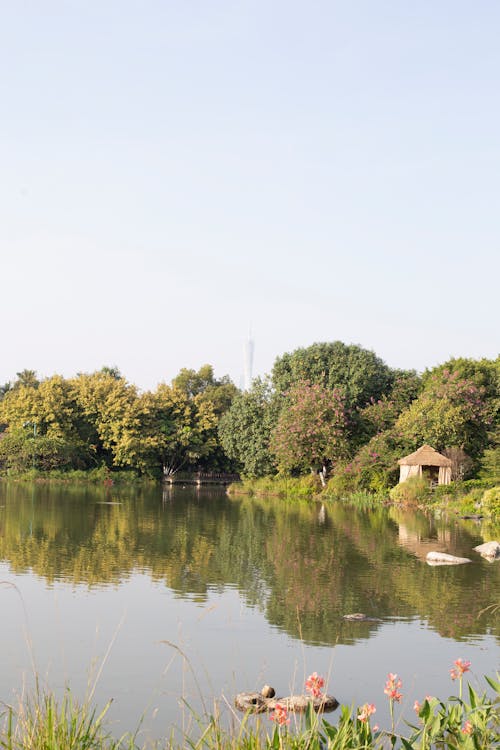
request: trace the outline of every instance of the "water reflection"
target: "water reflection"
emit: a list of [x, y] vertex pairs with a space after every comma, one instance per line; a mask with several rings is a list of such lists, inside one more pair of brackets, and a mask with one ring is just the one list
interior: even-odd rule
[[[51, 586], [56, 580], [94, 588], [117, 585], [140, 571], [168, 588], [178, 597], [206, 603], [209, 593], [235, 587], [247, 605], [261, 610], [271, 625], [311, 644], [333, 645], [368, 638], [381, 626], [376, 622], [348, 622], [342, 619], [346, 613], [361, 612], [382, 620], [420, 617], [441, 635], [461, 639], [488, 633], [499, 635], [498, 619], [488, 607], [499, 600], [500, 563], [486, 563], [471, 549], [484, 540], [480, 527], [470, 522], [448, 521], [384, 507], [373, 510], [355, 510], [342, 504], [287, 503], [279, 500], [229, 499], [219, 490], [146, 489], [117, 491], [101, 488], [0, 485], [0, 557], [16, 573], [34, 572]], [[425, 555], [431, 548], [473, 558], [473, 564], [448, 568], [426, 566]]]

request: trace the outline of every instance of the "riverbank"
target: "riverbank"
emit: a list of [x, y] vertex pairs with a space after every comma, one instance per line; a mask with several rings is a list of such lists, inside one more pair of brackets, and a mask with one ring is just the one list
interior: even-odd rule
[[0, 481], [16, 483], [57, 484], [68, 484], [97, 486], [101, 485], [110, 487], [115, 486], [123, 486], [144, 485], [153, 486], [159, 483], [159, 480], [139, 475], [131, 471], [112, 471], [104, 467], [94, 469], [84, 470], [73, 470], [63, 471], [59, 470], [45, 471], [34, 469], [22, 472], [6, 471], [0, 473]]
[[399, 719], [402, 683], [397, 674], [389, 674], [384, 691], [390, 707], [391, 726], [381, 729], [374, 720], [376, 705], [367, 703], [358, 707], [340, 706], [336, 714], [337, 720], [313, 713], [312, 696], [321, 697], [324, 680], [315, 673], [309, 677], [305, 687], [311, 692], [311, 702], [305, 715], [291, 713], [284, 703], [278, 703], [273, 710], [254, 721], [248, 714], [243, 717], [230, 708], [230, 730], [217, 705], [207, 717], [193, 717], [193, 724], [198, 727], [197, 734], [187, 735], [177, 739], [172, 728], [171, 737], [152, 743], [138, 741], [138, 730], [125, 732], [119, 739], [115, 739], [106, 720], [111, 700], [100, 710], [87, 702], [79, 704], [68, 689], [60, 701], [51, 691], [22, 697], [17, 707], [6, 706], [0, 731], [0, 746], [6, 750], [145, 750], [150, 747], [159, 750], [175, 750], [188, 747], [198, 750], [292, 750], [377, 750], [389, 746], [394, 749], [415, 750], [439, 747], [443, 750], [494, 750], [500, 743], [500, 681], [486, 676], [479, 691], [469, 684], [463, 685], [463, 674], [469, 670], [470, 663], [457, 658], [451, 671], [451, 678], [458, 681], [458, 695], [444, 700], [429, 695], [414, 704], [415, 719], [410, 723]]
[[323, 487], [318, 478], [311, 475], [298, 478], [274, 476], [255, 479], [243, 479], [240, 483], [230, 485], [227, 490], [230, 496], [243, 495], [261, 497], [274, 497], [289, 501], [302, 500], [340, 501], [353, 503], [364, 507], [393, 504], [409, 506], [422, 510], [448, 511], [455, 514], [472, 516], [483, 515], [500, 521], [500, 486], [493, 480], [470, 480], [443, 485], [432, 488], [423, 480], [409, 480], [390, 489], [376, 492], [359, 491], [341, 491], [332, 482]]

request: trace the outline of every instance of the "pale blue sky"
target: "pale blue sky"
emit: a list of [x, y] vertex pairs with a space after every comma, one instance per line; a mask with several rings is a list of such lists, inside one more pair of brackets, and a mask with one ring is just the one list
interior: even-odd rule
[[341, 0], [253, 0], [60, 0], [0, 0], [0, 221], [2, 332], [0, 383], [24, 368], [67, 375], [116, 364], [127, 378], [145, 389], [172, 378], [180, 368], [212, 363], [218, 376], [228, 373], [239, 386], [243, 370], [243, 346], [250, 324], [255, 341], [254, 375], [270, 371], [276, 355], [314, 342], [339, 339], [373, 349], [392, 366], [424, 369], [452, 356], [495, 357], [499, 349], [500, 143], [500, 4], [494, 0]]

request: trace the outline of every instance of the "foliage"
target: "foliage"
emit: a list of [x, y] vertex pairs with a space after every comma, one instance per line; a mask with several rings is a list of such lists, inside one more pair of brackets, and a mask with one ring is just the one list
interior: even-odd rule
[[[415, 702], [418, 723], [406, 722], [410, 735], [395, 731], [394, 719], [390, 728], [382, 729], [370, 722], [377, 706], [366, 703], [358, 708], [341, 706], [338, 721], [334, 724], [312, 710], [312, 699], [302, 721], [297, 717], [293, 729], [286, 706], [280, 704], [267, 716], [275, 725], [273, 730], [264, 728], [259, 721], [250, 723], [248, 713], [239, 724], [237, 731], [223, 727], [217, 710], [205, 719], [196, 716], [202, 738], [185, 736], [182, 747], [203, 747], [209, 750], [380, 750], [385, 747], [407, 750], [490, 750], [500, 743], [500, 682], [489, 677], [485, 678], [493, 695], [480, 693], [467, 684], [468, 699], [462, 698], [462, 680], [460, 675], [459, 695], [445, 701], [429, 695], [421, 703]], [[135, 742], [135, 735], [130, 733], [114, 741], [103, 726], [109, 703], [99, 715], [86, 704], [78, 706], [68, 690], [60, 704], [51, 692], [23, 701], [15, 714], [11, 708], [7, 709], [4, 727], [0, 734], [0, 746], [6, 750], [96, 750], [140, 749]], [[390, 692], [385, 688], [389, 698], [392, 718], [395, 704], [402, 699], [396, 688]], [[155, 746], [174, 749], [179, 745], [167, 739], [164, 744]], [[402, 687], [398, 676], [390, 674], [391, 684]], [[466, 669], [468, 664], [458, 660], [454, 664], [462, 663]]]
[[31, 466], [41, 470], [90, 468], [103, 464], [109, 467], [124, 466], [148, 474], [172, 473], [181, 467], [190, 467], [204, 460], [219, 470], [225, 467], [225, 458], [217, 438], [217, 419], [228, 407], [237, 390], [227, 377], [215, 380], [211, 366], [206, 365], [197, 372], [185, 370], [178, 377], [179, 386], [160, 385], [154, 393], [139, 394], [136, 387], [128, 383], [116, 367], [105, 367], [94, 373], [81, 373], [71, 380], [56, 376], [38, 381], [32, 371], [22, 371], [13, 386], [6, 390], [0, 404], [0, 423], [6, 427], [1, 439], [0, 460], [5, 468], [18, 472], [27, 471]]
[[344, 390], [348, 408], [364, 407], [372, 398], [376, 400], [389, 391], [393, 378], [390, 368], [373, 352], [353, 344], [347, 345], [340, 341], [328, 343], [316, 343], [306, 348], [300, 348], [276, 359], [271, 375], [274, 388], [279, 393], [287, 393], [291, 387], [299, 382], [308, 381], [312, 384], [319, 385], [330, 390], [341, 388]]
[[229, 409], [234, 398], [237, 394], [238, 390], [228, 376], [223, 376], [220, 380], [214, 377], [213, 369], [211, 365], [207, 364], [201, 367], [197, 372], [195, 370], [183, 368], [179, 373], [172, 381], [172, 387], [184, 392], [188, 396], [193, 398], [198, 395], [203, 396], [203, 400], [210, 401], [213, 407], [214, 413], [219, 417]]
[[474, 462], [465, 452], [462, 448], [454, 447], [442, 449], [442, 454], [451, 461], [451, 481], [461, 481], [470, 474], [474, 467]]
[[269, 448], [270, 437], [276, 418], [276, 404], [270, 384], [268, 380], [255, 379], [249, 391], [239, 393], [234, 399], [229, 410], [222, 417], [219, 424], [219, 437], [223, 448], [229, 458], [236, 462], [238, 466], [246, 477], [255, 478], [274, 473], [275, 463]]
[[279, 497], [285, 499], [311, 499], [318, 494], [321, 488], [320, 484], [317, 478], [310, 474], [302, 477], [292, 477], [279, 475], [254, 479], [245, 479], [240, 483], [230, 486], [228, 489], [229, 494], [234, 495], [245, 494], [251, 496], [258, 496]]
[[421, 388], [421, 380], [415, 371], [395, 371], [393, 384], [389, 393], [383, 394], [377, 401], [372, 397], [369, 402], [360, 412], [360, 419], [364, 433], [368, 438], [385, 431], [393, 427], [398, 417], [417, 397]]
[[334, 495], [344, 495], [350, 491], [362, 490], [376, 492], [382, 492], [395, 485], [398, 477], [398, 460], [402, 454], [402, 443], [391, 429], [373, 436], [369, 442], [359, 448], [352, 460], [338, 467], [328, 485], [328, 490]]
[[488, 431], [493, 421], [496, 406], [485, 398], [486, 386], [476, 384], [472, 379], [466, 379], [461, 376], [459, 371], [446, 368], [439, 368], [434, 372], [428, 375], [424, 389], [420, 395], [398, 419], [395, 426], [404, 438], [416, 447], [427, 442], [439, 451], [454, 446], [461, 448], [472, 457], [478, 457], [486, 447], [488, 440]]
[[429, 481], [422, 477], [410, 477], [405, 481], [400, 483], [391, 489], [389, 495], [392, 500], [397, 503], [409, 504], [420, 503], [429, 499], [430, 495]]
[[[86, 703], [79, 705], [73, 698], [71, 692], [67, 690], [60, 702], [52, 692], [42, 693], [36, 692], [34, 698], [29, 698], [19, 704], [17, 711], [10, 707], [6, 711], [5, 729], [0, 733], [0, 748], [8, 750], [117, 750], [126, 746], [122, 740], [114, 740], [104, 726], [104, 720], [111, 702], [109, 702], [99, 714]], [[132, 736], [129, 736], [127, 746], [132, 749], [134, 745]]]
[[78, 444], [50, 434], [42, 435], [35, 437], [30, 433], [22, 429], [7, 432], [0, 441], [0, 466], [15, 472], [27, 471], [30, 467], [43, 471], [49, 471], [53, 469], [67, 467], [78, 464]]
[[196, 459], [197, 466], [200, 470], [232, 472], [234, 467], [221, 446], [218, 437], [218, 425], [223, 414], [227, 412], [239, 391], [227, 375], [217, 380], [214, 375], [212, 366], [207, 364], [202, 366], [197, 372], [195, 370], [183, 368], [171, 383], [173, 387], [183, 392], [190, 398], [199, 397], [199, 402], [210, 404], [216, 417], [217, 424], [213, 428], [211, 451], [205, 452]]
[[480, 477], [486, 479], [491, 479], [500, 482], [500, 428], [496, 427], [491, 433], [489, 437], [489, 446], [484, 452], [479, 463], [480, 463]]
[[270, 379], [255, 382], [251, 390], [241, 394], [227, 376], [216, 378], [210, 364], [196, 370], [183, 368], [169, 385], [160, 384], [155, 391], [141, 393], [121, 375], [117, 367], [104, 367], [95, 373], [80, 373], [70, 380], [57, 375], [41, 380], [33, 370], [22, 370], [0, 389], [0, 460], [4, 468], [18, 473], [36, 468], [40, 470], [92, 469], [104, 465], [112, 469], [123, 467], [152, 477], [180, 469], [225, 472], [242, 471], [247, 478], [275, 474], [277, 467], [292, 473], [321, 469], [335, 467], [330, 492], [361, 491], [383, 492], [397, 480], [397, 459], [427, 442], [451, 457], [454, 464], [453, 480], [461, 480], [478, 472], [485, 481], [498, 483], [500, 476], [500, 360], [454, 359], [419, 376], [413, 371], [390, 370], [373, 352], [337, 341], [320, 343], [285, 354], [276, 360]]
[[481, 510], [486, 514], [493, 517], [500, 517], [500, 485], [485, 491], [481, 500]]
[[344, 394], [338, 389], [328, 390], [320, 385], [302, 381], [292, 386], [286, 396], [286, 405], [282, 408], [276, 425], [271, 434], [270, 443], [271, 452], [275, 455], [278, 467], [282, 471], [289, 472], [295, 470], [320, 470], [323, 478], [326, 472], [326, 468], [347, 456], [348, 447], [345, 433], [347, 421]]

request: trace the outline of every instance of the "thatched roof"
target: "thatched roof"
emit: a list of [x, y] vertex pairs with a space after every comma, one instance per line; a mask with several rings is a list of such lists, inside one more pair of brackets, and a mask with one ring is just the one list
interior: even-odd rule
[[440, 466], [451, 467], [452, 464], [451, 460], [439, 453], [429, 445], [425, 444], [415, 452], [397, 461], [399, 465], [410, 465], [433, 466]]

